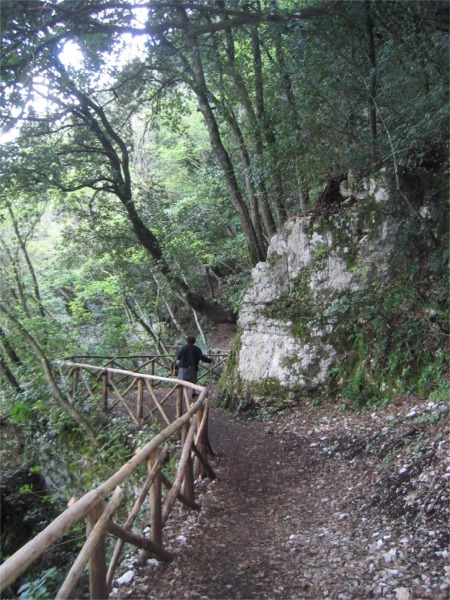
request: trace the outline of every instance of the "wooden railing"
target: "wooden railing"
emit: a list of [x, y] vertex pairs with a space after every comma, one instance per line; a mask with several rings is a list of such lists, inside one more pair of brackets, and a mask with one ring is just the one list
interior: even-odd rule
[[[174, 375], [175, 360], [173, 355], [102, 356], [84, 355], [66, 357], [64, 363], [68, 368], [68, 374], [72, 379], [72, 389], [71, 394], [73, 402], [83, 401], [89, 398], [94, 399], [101, 410], [105, 412], [111, 412], [120, 402], [134, 421], [142, 419], [147, 420], [152, 416], [145, 413], [145, 407], [143, 401], [145, 384], [156, 405], [151, 412], [153, 414], [157, 410], [158, 400], [155, 395], [155, 388], [163, 386], [167, 382], [167, 378]], [[200, 363], [197, 383], [212, 379], [220, 374], [221, 369], [227, 357], [227, 354], [208, 355], [214, 361], [206, 366]], [[128, 380], [130, 371], [134, 372], [135, 376], [128, 387], [122, 391], [118, 390], [124, 381]], [[126, 397], [134, 395], [136, 403], [135, 414], [128, 404]], [[171, 397], [174, 390], [174, 386], [163, 399], [161, 404]], [[93, 368], [92, 361], [98, 362], [103, 361], [103, 366]], [[154, 376], [150, 385], [150, 380], [138, 375], [147, 374]], [[80, 388], [84, 388], [84, 396], [80, 396]], [[86, 364], [80, 360], [89, 360], [91, 364]], [[125, 369], [132, 362], [133, 369]], [[165, 421], [168, 421], [162, 412]]]
[[[119, 402], [133, 421], [155, 419], [155, 412], [167, 426], [141, 449], [110, 478], [72, 504], [41, 532], [9, 558], [0, 567], [0, 592], [6, 590], [39, 558], [69, 530], [85, 519], [87, 523], [87, 539], [57, 595], [57, 599], [69, 598], [87, 563], [89, 563], [89, 577], [90, 599], [107, 599], [124, 542], [129, 543], [141, 549], [142, 561], [152, 555], [163, 561], [171, 560], [172, 556], [163, 546], [163, 530], [177, 499], [192, 510], [201, 508], [195, 501], [194, 479], [200, 475], [215, 479], [215, 473], [208, 460], [212, 452], [208, 437], [208, 417], [209, 409], [208, 388], [201, 385], [119, 368], [66, 361], [74, 380], [72, 401], [77, 402], [79, 383], [83, 381], [89, 396], [96, 399], [96, 392], [89, 383], [89, 375], [94, 375], [94, 382], [101, 382], [101, 410], [110, 410]], [[120, 485], [134, 475], [140, 465], [147, 463], [148, 476], [124, 523], [120, 525], [112, 520], [125, 494]], [[148, 496], [150, 505], [151, 537], [146, 537], [131, 530], [141, 507]], [[172, 483], [161, 469], [170, 452], [171, 456], [179, 452], [178, 465]], [[105, 539], [106, 533], [118, 539], [109, 566], [106, 565]], [[108, 404], [108, 397], [111, 392], [115, 395], [116, 404]], [[156, 390], [155, 385], [169, 387], [167, 393]], [[135, 411], [130, 405], [134, 393]], [[190, 397], [192, 393], [200, 395], [194, 400]], [[107, 356], [109, 366], [113, 359]], [[144, 385], [148, 393], [144, 395]], [[168, 489], [163, 495], [163, 487]]]

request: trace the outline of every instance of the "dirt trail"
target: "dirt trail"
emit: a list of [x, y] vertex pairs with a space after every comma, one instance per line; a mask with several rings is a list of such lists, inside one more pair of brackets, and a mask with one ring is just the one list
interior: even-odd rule
[[[123, 560], [121, 573], [133, 571], [133, 580], [125, 586], [116, 585], [112, 598], [189, 599], [338, 598], [342, 600], [376, 598], [445, 600], [449, 595], [444, 573], [449, 570], [446, 550], [448, 513], [447, 465], [448, 453], [448, 417], [438, 420], [440, 433], [430, 447], [429, 460], [420, 459], [423, 463], [414, 480], [405, 478], [404, 483], [388, 485], [393, 472], [385, 473], [379, 467], [383, 448], [395, 448], [404, 436], [402, 424], [410, 407], [397, 408], [401, 414], [393, 426], [395, 408], [387, 415], [358, 419], [342, 415], [331, 417], [329, 411], [298, 410], [275, 416], [268, 422], [238, 420], [217, 408], [211, 414], [210, 437], [216, 456], [212, 460], [219, 479], [214, 482], [198, 482], [199, 499], [202, 505], [200, 513], [187, 512], [180, 508], [165, 531], [165, 545], [177, 555], [172, 563], [164, 565], [152, 560], [144, 567], [135, 566], [135, 553]], [[425, 502], [435, 501], [430, 516], [416, 507]], [[411, 514], [403, 508], [407, 492], [411, 498]], [[428, 472], [432, 473], [432, 485], [427, 487]], [[390, 466], [397, 473], [397, 464]]]

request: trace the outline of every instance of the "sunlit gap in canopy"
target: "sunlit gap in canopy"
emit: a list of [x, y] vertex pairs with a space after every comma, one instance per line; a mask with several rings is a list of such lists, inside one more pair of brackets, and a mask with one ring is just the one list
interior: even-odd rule
[[33, 118], [45, 118], [50, 114], [54, 114], [58, 106], [52, 99], [51, 87], [48, 80], [43, 76], [38, 75], [32, 78], [32, 85], [26, 101], [23, 106], [19, 106], [11, 110], [11, 118], [19, 120], [14, 126], [7, 130], [0, 131], [0, 144], [4, 144], [14, 141], [19, 136], [20, 130], [20, 122], [27, 119], [33, 114]]
[[[98, 54], [99, 64], [103, 65], [101, 69], [89, 71], [82, 49], [76, 39], [67, 39], [61, 46], [59, 57], [63, 65], [70, 71], [74, 73], [81, 72], [85, 69], [84, 76], [88, 75], [90, 85], [98, 89], [109, 87], [114, 80], [114, 74], [130, 62], [137, 59], [144, 60], [146, 55], [146, 45], [148, 38], [145, 29], [148, 17], [148, 10], [144, 7], [134, 6], [131, 11], [133, 18], [129, 24], [135, 29], [136, 34], [124, 33], [118, 36], [110, 51]], [[52, 102], [50, 93], [51, 83], [43, 76], [33, 77], [33, 88], [23, 114], [27, 114], [30, 108], [38, 115], [44, 116], [56, 109], [56, 105]], [[0, 131], [0, 144], [12, 141], [19, 135], [20, 124], [7, 131]], [[20, 115], [22, 108], [18, 108], [16, 118]]]
[[[148, 18], [148, 8], [136, 6], [131, 9], [133, 18], [130, 22], [130, 26], [134, 29], [135, 33], [123, 33], [119, 34], [108, 52], [99, 52], [97, 57], [102, 65], [104, 65], [104, 70], [100, 73], [94, 73], [90, 74], [100, 83], [106, 83], [110, 78], [113, 71], [122, 67], [133, 60], [138, 59], [144, 59], [146, 52], [145, 45], [147, 41], [146, 26]], [[66, 68], [77, 71], [81, 69], [85, 66], [85, 58], [82, 50], [77, 40], [71, 39], [65, 42], [59, 54], [59, 58]], [[102, 81], [102, 75], [106, 75], [106, 80]]]
[[108, 86], [115, 79], [115, 73], [129, 63], [136, 59], [145, 60], [146, 50], [145, 46], [146, 40], [144, 36], [138, 36], [128, 33], [123, 33], [108, 52], [98, 53], [97, 58], [99, 68], [92, 70], [87, 65], [88, 62], [79, 45], [75, 40], [68, 40], [64, 45], [59, 55], [60, 60], [69, 71], [78, 72], [85, 69], [84, 76], [89, 75], [89, 81], [96, 86]]

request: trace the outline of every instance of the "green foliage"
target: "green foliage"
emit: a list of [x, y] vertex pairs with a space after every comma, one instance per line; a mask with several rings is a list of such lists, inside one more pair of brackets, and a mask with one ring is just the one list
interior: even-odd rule
[[42, 572], [42, 573], [37, 579], [31, 580], [27, 579], [19, 588], [17, 593], [19, 600], [49, 599], [53, 598], [62, 580], [61, 575], [56, 567], [53, 567]]
[[282, 407], [278, 406], [268, 406], [261, 408], [257, 413], [257, 419], [264, 422], [269, 421], [273, 416], [275, 414], [281, 410], [282, 410]]
[[430, 401], [437, 402], [448, 402], [450, 398], [450, 382], [443, 380], [437, 382], [435, 387], [432, 391], [429, 396]]
[[30, 473], [35, 473], [37, 474], [42, 472], [42, 466], [40, 465], [35, 465], [29, 469]]
[[247, 271], [247, 261], [244, 236], [239, 231], [239, 220], [227, 201], [226, 192], [215, 158], [210, 148], [207, 130], [191, 96], [186, 93], [180, 95], [179, 89], [173, 91], [182, 104], [175, 122], [172, 113], [167, 111], [165, 104], [149, 115], [153, 128], [144, 138], [140, 151], [142, 155], [141, 164], [136, 166], [139, 177], [138, 200], [143, 214], [155, 223], [160, 237], [164, 240], [164, 249], [169, 259], [177, 264], [191, 287], [197, 288], [205, 284], [205, 276], [207, 268], [215, 282], [220, 284], [220, 301], [225, 305], [238, 305], [244, 275], [243, 270]]
[[243, 330], [238, 329], [229, 352], [225, 366], [218, 384], [219, 390], [219, 404], [225, 408], [230, 408], [239, 403], [239, 396], [242, 390], [242, 383], [237, 372], [237, 368], [242, 341], [241, 341]]
[[26, 404], [22, 402], [19, 402], [13, 406], [11, 410], [11, 420], [15, 423], [19, 424], [23, 424], [27, 422], [30, 417], [32, 413], [30, 407]]
[[173, 480], [176, 474], [178, 467], [179, 457], [177, 454], [169, 455], [169, 459], [163, 464], [162, 471], [169, 480]]
[[338, 316], [335, 338], [345, 352], [343, 360], [330, 374], [330, 387], [340, 392], [342, 398], [358, 406], [388, 401], [397, 395], [414, 393], [424, 396], [432, 394], [437, 397], [443, 394], [443, 388], [447, 385], [441, 381], [448, 373], [445, 348], [448, 290], [441, 272], [444, 265], [440, 263], [436, 273], [437, 255], [441, 255], [440, 249], [426, 254], [417, 242], [417, 230], [413, 226], [403, 232], [403, 246], [393, 262], [391, 276], [385, 284], [375, 284], [370, 288], [353, 294], [340, 306], [343, 310]]

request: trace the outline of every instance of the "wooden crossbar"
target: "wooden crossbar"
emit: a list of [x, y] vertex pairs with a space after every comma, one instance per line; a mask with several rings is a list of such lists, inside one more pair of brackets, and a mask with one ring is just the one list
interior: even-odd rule
[[70, 593], [81, 575], [87, 562], [94, 551], [99, 539], [103, 536], [107, 529], [110, 519], [119, 505], [123, 495], [123, 490], [118, 486], [111, 499], [89, 536], [81, 551], [72, 566], [64, 582], [54, 600], [70, 599]]
[[[203, 467], [203, 471], [212, 479], [216, 476], [206, 456], [210, 447], [208, 436], [208, 388], [172, 377], [154, 375], [154, 366], [170, 369], [163, 361], [166, 357], [173, 361], [173, 355], [100, 356], [72, 356], [67, 362], [68, 374], [74, 377], [71, 399], [74, 403], [79, 395], [79, 378], [84, 383], [84, 401], [91, 396], [102, 410], [108, 411], [108, 389], [118, 398], [114, 405], [120, 402], [133, 422], [145, 424], [150, 415], [158, 410], [168, 427], [159, 433], [108, 479], [96, 488], [88, 492], [60, 515], [41, 532], [0, 565], [0, 592], [4, 591], [65, 533], [83, 519], [89, 519], [92, 524], [87, 540], [69, 572], [57, 596], [58, 599], [68, 598], [87, 562], [90, 561], [90, 573], [91, 597], [106, 598], [111, 587], [123, 544], [128, 542], [164, 560], [170, 560], [173, 556], [162, 547], [162, 530], [177, 499], [194, 510], [200, 508], [194, 497], [194, 460]], [[123, 526], [112, 522], [112, 517], [124, 496], [120, 485], [135, 473], [141, 464], [146, 463], [150, 472]], [[181, 454], [173, 483], [161, 472], [168, 453], [167, 442], [177, 433], [182, 439]], [[152, 540], [130, 530], [146, 498], [148, 497], [155, 517], [152, 521]], [[119, 538], [110, 564], [106, 571], [103, 541], [106, 534]], [[163, 405], [176, 393], [176, 418], [171, 421]], [[127, 359], [144, 359], [144, 363], [132, 371], [122, 368], [119, 362]], [[171, 387], [160, 400], [152, 387], [163, 384]], [[149, 415], [143, 404], [145, 387], [154, 405]], [[101, 366], [75, 361], [80, 358], [95, 358], [106, 362]], [[127, 400], [136, 387], [136, 415]], [[161, 483], [168, 488], [163, 505]], [[222, 361], [212, 367], [201, 377], [207, 377]], [[106, 506], [103, 499], [116, 490]], [[151, 364], [153, 374], [141, 372]], [[128, 382], [125, 390], [118, 389], [121, 382]], [[197, 400], [189, 398], [193, 392], [200, 395]], [[181, 402], [184, 396], [186, 407], [184, 415]], [[94, 378], [93, 384], [87, 376], [90, 372]], [[143, 417], [144, 407], [148, 416]]]
[[169, 418], [163, 408], [161, 404], [154, 393], [152, 387], [147, 379], [145, 382], [148, 389], [156, 406], [163, 417], [167, 424], [170, 424], [171, 422]]
[[[67, 531], [88, 515], [95, 505], [136, 471], [141, 464], [148, 460], [152, 453], [174, 435], [181, 428], [190, 423], [189, 445], [192, 441], [196, 428], [196, 413], [203, 405], [207, 396], [207, 390], [196, 385], [201, 391], [198, 399], [187, 412], [183, 414], [145, 445], [142, 449], [107, 480], [99, 486], [86, 494], [61, 514], [41, 532], [5, 561], [0, 567], [0, 592], [4, 591], [21, 575], [48, 549]], [[180, 469], [184, 469], [190, 450], [187, 440], [184, 447], [174, 488], [179, 491], [184, 477], [179, 475]], [[73, 581], [81, 563], [81, 558], [72, 572], [68, 581], [59, 593], [61, 598], [68, 597]], [[86, 555], [90, 554], [96, 538], [105, 533], [102, 520], [95, 535], [87, 547]], [[167, 519], [177, 495], [174, 491], [170, 496], [170, 501], [166, 501], [164, 514]]]

